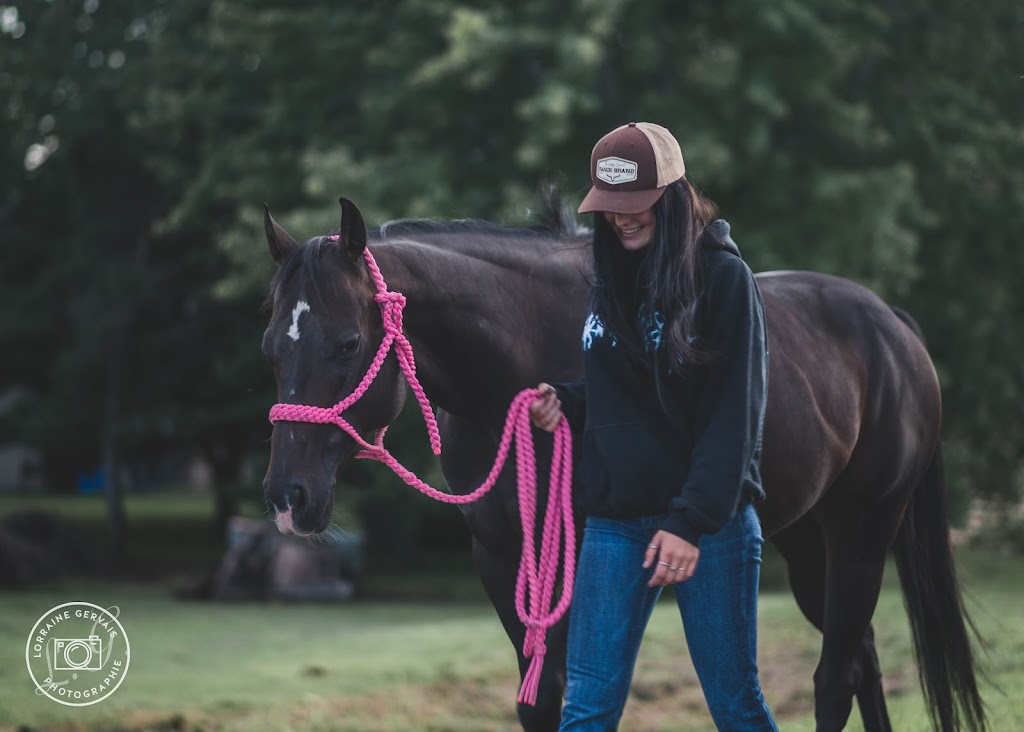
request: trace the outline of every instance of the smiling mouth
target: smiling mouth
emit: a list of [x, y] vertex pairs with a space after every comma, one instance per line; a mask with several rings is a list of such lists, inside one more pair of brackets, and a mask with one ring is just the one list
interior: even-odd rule
[[643, 227], [635, 227], [637, 228], [628, 229], [620, 228], [619, 231], [624, 234], [630, 236], [637, 234]]

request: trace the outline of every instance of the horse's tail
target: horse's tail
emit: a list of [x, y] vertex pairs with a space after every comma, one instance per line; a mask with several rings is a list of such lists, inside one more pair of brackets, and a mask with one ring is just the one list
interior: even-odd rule
[[982, 700], [978, 690], [975, 659], [971, 636], [980, 641], [980, 637], [964, 606], [950, 545], [941, 444], [936, 448], [924, 478], [913, 491], [894, 545], [894, 553], [911, 625], [920, 681], [933, 725], [944, 732], [966, 729], [975, 732], [984, 732], [986, 724]]

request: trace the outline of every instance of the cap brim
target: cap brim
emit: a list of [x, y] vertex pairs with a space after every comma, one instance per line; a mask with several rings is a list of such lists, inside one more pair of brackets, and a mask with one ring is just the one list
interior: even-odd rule
[[578, 209], [579, 214], [594, 212], [608, 212], [624, 214], [636, 214], [651, 208], [660, 198], [668, 186], [664, 186], [656, 189], [639, 191], [614, 191], [604, 190], [593, 187], [583, 200]]

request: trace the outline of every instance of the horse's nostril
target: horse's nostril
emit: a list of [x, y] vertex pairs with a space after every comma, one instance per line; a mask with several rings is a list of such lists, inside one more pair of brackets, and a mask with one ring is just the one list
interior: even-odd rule
[[304, 507], [306, 500], [306, 493], [304, 487], [298, 483], [291, 483], [285, 488], [284, 495], [288, 505], [294, 511], [298, 511]]
[[307, 494], [303, 485], [298, 482], [292, 482], [284, 487], [280, 492], [268, 493], [266, 500], [268, 508], [272, 514], [284, 513], [290, 511], [297, 511], [302, 509], [305, 505], [307, 501]]

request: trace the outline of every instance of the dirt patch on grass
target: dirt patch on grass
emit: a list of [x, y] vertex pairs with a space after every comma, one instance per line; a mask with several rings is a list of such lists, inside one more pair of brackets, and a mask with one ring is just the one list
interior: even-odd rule
[[[136, 712], [120, 715], [116, 721], [47, 727], [48, 732], [229, 732], [276, 732], [282, 729], [307, 730], [311, 732], [513, 732], [520, 730], [514, 710], [519, 680], [510, 675], [491, 675], [474, 678], [448, 678], [427, 684], [400, 684], [385, 692], [333, 697], [308, 694], [289, 705], [270, 709], [220, 709], [215, 712], [150, 713]], [[687, 658], [666, 657], [647, 660], [638, 667], [620, 729], [636, 732], [695, 732], [715, 729], [707, 710], [697, 677]], [[762, 665], [761, 678], [766, 697], [782, 729], [786, 720], [813, 713], [813, 672], [817, 659], [808, 653], [795, 649], [773, 654], [770, 666]], [[886, 694], [893, 697], [911, 690], [913, 680], [899, 673], [885, 680]], [[11, 728], [12, 732], [36, 732], [32, 727]]]

